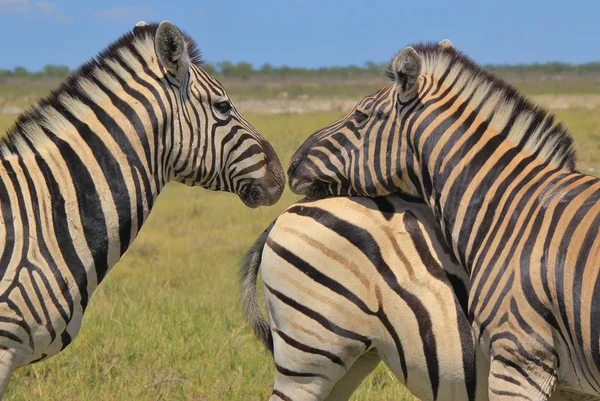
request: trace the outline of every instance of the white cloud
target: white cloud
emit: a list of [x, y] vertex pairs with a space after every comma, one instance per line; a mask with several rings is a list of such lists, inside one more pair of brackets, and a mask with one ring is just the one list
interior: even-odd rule
[[28, 17], [41, 18], [51, 18], [58, 22], [67, 22], [72, 20], [72, 17], [67, 15], [60, 11], [55, 3], [50, 1], [9, 0], [0, 0], [0, 12], [7, 14], [9, 13], [27, 15]]
[[48, 13], [54, 13], [57, 11], [57, 7], [54, 3], [47, 1], [41, 1], [37, 3], [38, 8], [42, 11]]
[[0, 0], [0, 12], [7, 13], [25, 13], [31, 10], [31, 6], [29, 0]]
[[194, 11], [193, 16], [198, 19], [203, 19], [207, 18], [208, 14], [206, 9], [202, 8], [199, 8]]
[[117, 6], [106, 10], [96, 12], [93, 14], [95, 18], [112, 21], [135, 20], [136, 22], [142, 20], [148, 20], [154, 18], [154, 12], [152, 8], [140, 6]]
[[73, 18], [61, 12], [56, 5], [56, 4], [50, 1], [39, 1], [35, 3], [38, 10], [44, 14], [53, 17], [56, 21], [61, 22], [67, 22], [72, 21]]

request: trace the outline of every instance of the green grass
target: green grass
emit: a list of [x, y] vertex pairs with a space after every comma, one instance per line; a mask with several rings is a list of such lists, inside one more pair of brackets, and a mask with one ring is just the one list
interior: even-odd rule
[[327, 99], [335, 97], [357, 99], [386, 85], [389, 81], [384, 77], [373, 77], [369, 78], [360, 78], [350, 81], [335, 78], [331, 79], [293, 79], [273, 80], [264, 82], [258, 81], [244, 81], [236, 80], [232, 82], [222, 81], [232, 98], [238, 100], [263, 100], [276, 99], [279, 94], [286, 93], [289, 99], [294, 99], [301, 95], [307, 95], [311, 98], [323, 99]]
[[[80, 334], [68, 349], [47, 361], [18, 370], [10, 385], [6, 399], [18, 401], [41, 400], [135, 400], [256, 401], [269, 399], [274, 376], [271, 358], [244, 324], [238, 304], [237, 265], [244, 252], [273, 218], [298, 198], [288, 191], [275, 207], [247, 210], [236, 196], [173, 184], [167, 186], [140, 235], [123, 259], [109, 275], [92, 299]], [[306, 114], [246, 115], [273, 144], [285, 166], [294, 150], [313, 130], [342, 115], [338, 111]], [[582, 170], [596, 174], [600, 169], [600, 109], [567, 109], [555, 113], [573, 131], [579, 151]], [[360, 388], [353, 400], [409, 400], [413, 398], [381, 365]], [[16, 116], [0, 116], [0, 130], [4, 130]]]
[[593, 109], [575, 108], [564, 110], [557, 110], [553, 111], [558, 121], [563, 122], [573, 135], [575, 139], [575, 146], [577, 150], [578, 160], [578, 167], [582, 172], [598, 176], [600, 175], [600, 107]]
[[16, 116], [12, 115], [4, 115], [0, 114], [0, 138], [3, 134], [9, 127], [13, 122]]
[[27, 106], [59, 85], [62, 80], [53, 78], [11, 78], [4, 81], [0, 81], [0, 110], [3, 104], [6, 106], [13, 106], [23, 108]]
[[506, 76], [505, 79], [516, 87], [520, 91], [529, 95], [536, 95], [549, 94], [553, 95], [564, 94], [600, 94], [600, 77], [596, 76], [587, 77], [574, 75], [552, 76], [532, 76], [528, 75], [522, 76], [513, 76]]

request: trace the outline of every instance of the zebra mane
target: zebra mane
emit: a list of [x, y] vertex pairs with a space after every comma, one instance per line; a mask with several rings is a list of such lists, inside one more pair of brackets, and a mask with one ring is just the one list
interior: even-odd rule
[[[65, 97], [77, 98], [85, 95], [81, 89], [81, 84], [85, 81], [97, 77], [100, 72], [110, 71], [109, 64], [116, 61], [124, 65], [131, 65], [129, 58], [133, 55], [138, 55], [146, 61], [154, 55], [154, 37], [159, 24], [154, 22], [143, 26], [139, 26], [123, 35], [94, 57], [74, 71], [52, 92], [31, 106], [18, 117], [16, 121], [4, 134], [0, 133], [0, 153], [5, 155], [17, 152], [21, 149], [27, 149], [24, 139], [28, 140], [35, 145], [44, 135], [44, 122], [54, 119], [48, 110], [55, 110], [60, 112], [66, 108], [61, 99]], [[182, 32], [187, 45], [188, 55], [191, 63], [200, 66], [203, 62], [198, 46], [190, 36]]]
[[[506, 136], [523, 149], [531, 152], [555, 167], [575, 171], [577, 161], [572, 137], [566, 127], [556, 121], [554, 116], [522, 95], [508, 83], [485, 70], [460, 51], [450, 47], [443, 48], [434, 43], [416, 44], [413, 47], [423, 60], [422, 72], [439, 78], [445, 75], [445, 83], [453, 83], [454, 91], [463, 90], [464, 98], [471, 96], [471, 101], [477, 108], [485, 98], [485, 104], [481, 109], [482, 118], [490, 118], [490, 126], [502, 133], [507, 125], [512, 124]], [[390, 79], [395, 80], [390, 61], [386, 74]]]

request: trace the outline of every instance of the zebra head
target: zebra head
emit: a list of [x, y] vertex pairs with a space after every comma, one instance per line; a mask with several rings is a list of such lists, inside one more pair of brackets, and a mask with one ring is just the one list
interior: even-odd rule
[[[381, 196], [400, 191], [412, 195], [419, 195], [414, 183], [407, 173], [406, 163], [410, 163], [414, 156], [413, 150], [408, 141], [408, 135], [404, 135], [410, 128], [406, 124], [410, 123], [410, 116], [421, 104], [422, 57], [411, 46], [399, 51], [391, 62], [387, 74], [392, 79], [393, 83], [368, 95], [358, 102], [352, 111], [344, 117], [320, 129], [308, 137], [292, 157], [288, 171], [290, 186], [293, 192], [312, 198], [321, 198], [329, 195], [348, 196], [358, 195], [369, 196]], [[451, 42], [447, 39], [436, 45], [441, 51], [455, 51]]]
[[[192, 186], [199, 185], [210, 190], [235, 192], [247, 206], [273, 205], [280, 197], [285, 185], [285, 175], [278, 157], [270, 144], [236, 109], [222, 85], [201, 68], [199, 54], [194, 41], [167, 20], [154, 27], [154, 48], [160, 69], [160, 80], [164, 85], [168, 100], [165, 107], [170, 108], [172, 112], [170, 131], [165, 143], [167, 178]], [[133, 31], [138, 36], [145, 30], [151, 29], [151, 25], [139, 22]]]

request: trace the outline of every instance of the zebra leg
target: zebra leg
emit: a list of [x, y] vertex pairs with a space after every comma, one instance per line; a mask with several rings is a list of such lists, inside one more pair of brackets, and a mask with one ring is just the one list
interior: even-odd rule
[[9, 350], [5, 349], [5, 350], [0, 351], [0, 400], [2, 399], [7, 387], [11, 377], [15, 369], [15, 353], [13, 350]]
[[2, 399], [6, 390], [8, 386], [8, 384], [12, 376], [14, 369], [8, 368], [4, 366], [0, 366], [0, 400]]
[[[276, 365], [276, 375], [275, 384], [270, 401], [347, 401], [366, 376], [373, 371], [381, 360], [376, 350], [367, 351], [352, 363], [346, 363], [347, 371], [342, 367], [336, 364], [318, 362], [309, 355], [296, 355], [293, 361], [284, 352], [277, 352], [277, 346], [274, 353]], [[295, 371], [285, 368], [280, 364], [292, 365], [296, 367]], [[286, 355], [285, 360], [281, 357], [282, 355]]]
[[[549, 351], [532, 353], [527, 356], [512, 348], [510, 349], [492, 350], [489, 379], [489, 397], [490, 401], [526, 400], [531, 401], [547, 401], [551, 398], [557, 384], [556, 359], [548, 355]], [[534, 354], [536, 359], [532, 360]]]
[[347, 401], [361, 383], [377, 366], [381, 360], [381, 359], [376, 349], [371, 349], [357, 359], [349, 370], [335, 385], [333, 389], [327, 397], [325, 401]]
[[[276, 371], [275, 382], [270, 401], [338, 401], [347, 400], [354, 390], [360, 383], [364, 377], [374, 369], [379, 361], [379, 355], [374, 351], [364, 352], [364, 345], [353, 340], [338, 337], [332, 333], [330, 337], [320, 337], [323, 341], [315, 345], [311, 345], [302, 337], [301, 332], [294, 332], [289, 326], [287, 334], [276, 328], [272, 328], [273, 338], [273, 353]], [[352, 368], [357, 363], [356, 369]]]

